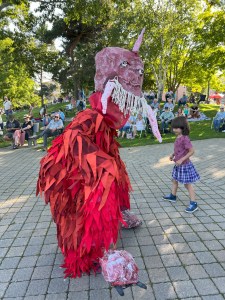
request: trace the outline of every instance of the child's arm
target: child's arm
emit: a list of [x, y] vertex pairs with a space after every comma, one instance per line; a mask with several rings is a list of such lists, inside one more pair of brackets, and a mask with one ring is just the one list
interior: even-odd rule
[[176, 162], [176, 165], [180, 165], [186, 160], [194, 154], [194, 148], [191, 148], [187, 151], [189, 152], [183, 157]]

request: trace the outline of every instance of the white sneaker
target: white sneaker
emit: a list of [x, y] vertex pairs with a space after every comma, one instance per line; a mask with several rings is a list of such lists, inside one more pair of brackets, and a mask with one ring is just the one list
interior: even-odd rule
[[224, 132], [225, 132], [225, 130], [221, 131]]

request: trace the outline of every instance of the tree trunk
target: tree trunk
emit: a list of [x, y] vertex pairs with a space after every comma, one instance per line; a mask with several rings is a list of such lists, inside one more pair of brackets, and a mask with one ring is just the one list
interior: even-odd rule
[[210, 79], [208, 79], [207, 88], [207, 95], [206, 102], [209, 103], [209, 99], [210, 85]]
[[43, 87], [43, 69], [41, 65], [40, 81], [41, 89], [41, 104], [42, 108], [44, 106], [44, 102]]
[[164, 89], [164, 87], [165, 75], [166, 75], [163, 69], [163, 60], [161, 55], [160, 59], [160, 63], [158, 71], [158, 80], [157, 84], [158, 86], [158, 90], [157, 97], [159, 102], [162, 101], [162, 97]]
[[162, 101], [162, 97], [164, 89], [164, 84], [163, 80], [160, 80], [157, 85], [158, 90], [157, 94], [157, 98], [159, 102]]
[[74, 76], [73, 79], [74, 84], [73, 85], [73, 94], [76, 100], [79, 100], [79, 94], [80, 82], [76, 76]]

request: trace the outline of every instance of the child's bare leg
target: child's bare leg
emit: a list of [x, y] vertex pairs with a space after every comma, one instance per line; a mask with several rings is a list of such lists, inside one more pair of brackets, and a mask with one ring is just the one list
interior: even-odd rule
[[191, 201], [194, 201], [195, 203], [195, 193], [194, 188], [192, 184], [185, 184], [185, 188], [188, 190]]
[[176, 180], [172, 180], [172, 195], [176, 196], [178, 187], [178, 182]]

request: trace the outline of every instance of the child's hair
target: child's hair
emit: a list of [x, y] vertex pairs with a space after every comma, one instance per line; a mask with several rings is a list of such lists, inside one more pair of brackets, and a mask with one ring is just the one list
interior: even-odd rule
[[187, 120], [186, 117], [182, 116], [178, 117], [177, 117], [173, 119], [172, 124], [171, 123], [172, 128], [180, 128], [182, 131], [182, 135], [189, 135], [190, 129], [189, 130], [189, 125]]

